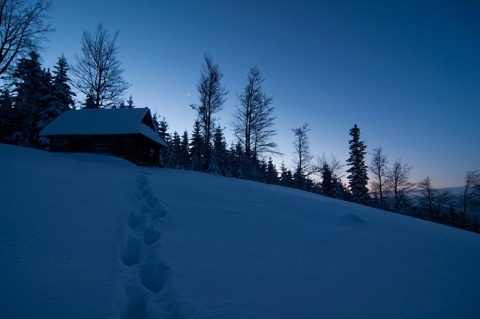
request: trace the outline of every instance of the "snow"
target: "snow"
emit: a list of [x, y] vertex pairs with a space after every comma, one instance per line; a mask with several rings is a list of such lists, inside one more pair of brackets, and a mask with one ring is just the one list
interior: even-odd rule
[[94, 109], [72, 110], [63, 113], [43, 129], [39, 134], [43, 136], [64, 135], [100, 135], [123, 134], [141, 134], [163, 146], [167, 146], [165, 142], [158, 135], [152, 128], [142, 123], [143, 118], [146, 116], [151, 118], [151, 114], [149, 108], [127, 108], [123, 109]]
[[398, 318], [477, 318], [480, 310], [480, 275], [480, 235], [460, 230], [292, 189], [189, 171], [138, 167], [115, 157], [90, 154], [52, 153], [0, 144], [0, 318]]

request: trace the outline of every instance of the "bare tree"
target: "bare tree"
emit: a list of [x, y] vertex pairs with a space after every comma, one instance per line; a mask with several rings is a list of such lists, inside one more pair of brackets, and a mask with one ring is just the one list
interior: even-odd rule
[[76, 78], [74, 85], [78, 90], [87, 96], [92, 95], [95, 108], [101, 108], [108, 107], [115, 104], [116, 102], [131, 85], [123, 79], [122, 74], [124, 70], [121, 68], [121, 64], [117, 57], [119, 49], [115, 42], [119, 33], [117, 30], [112, 36], [107, 28], [106, 30], [101, 23], [97, 27], [95, 34], [84, 30], [82, 38], [82, 57], [75, 56], [76, 65], [70, 69]]
[[55, 31], [46, 21], [48, 18], [48, 12], [52, 6], [51, 1], [43, 0], [38, 0], [34, 2], [23, 0], [0, 0], [0, 75], [6, 72], [9, 68], [14, 60], [19, 56], [24, 56], [33, 51], [38, 52], [41, 48], [41, 44], [48, 33]]
[[441, 214], [445, 209], [447, 204], [452, 198], [451, 194], [448, 190], [440, 191], [434, 188], [430, 177], [426, 177], [425, 179], [421, 181], [418, 185], [422, 192], [422, 199], [426, 202], [431, 220], [440, 221]]
[[407, 206], [407, 191], [413, 188], [414, 184], [409, 181], [410, 177], [410, 173], [413, 167], [407, 163], [408, 164], [403, 164], [400, 159], [394, 162], [391, 168], [387, 171], [386, 180], [387, 188], [392, 194], [394, 202], [393, 209], [396, 211], [400, 211], [402, 206]]
[[442, 217], [442, 212], [446, 211], [447, 209], [447, 205], [453, 198], [453, 196], [450, 191], [446, 190], [441, 191], [437, 190], [436, 189], [434, 200], [435, 198], [434, 205], [434, 213], [437, 221], [440, 221], [441, 215]]
[[418, 186], [422, 191], [423, 192], [422, 197], [426, 200], [428, 204], [428, 208], [431, 220], [434, 216], [434, 190], [431, 182], [431, 178], [430, 177], [426, 177], [425, 179], [420, 182]]
[[248, 159], [252, 158], [255, 163], [260, 153], [278, 154], [277, 145], [270, 139], [277, 133], [273, 127], [275, 117], [272, 116], [274, 109], [272, 105], [273, 99], [264, 93], [261, 85], [264, 81], [258, 67], [254, 67], [249, 70], [247, 80], [248, 82], [244, 89], [244, 91], [241, 95], [237, 96], [240, 103], [236, 108], [232, 121], [234, 134], [237, 139], [245, 147], [245, 154]]
[[475, 197], [480, 196], [480, 173], [479, 169], [474, 171], [468, 171], [465, 177], [465, 181], [463, 194], [462, 199], [462, 220], [461, 222], [464, 229], [466, 225], [467, 213], [470, 203]]
[[312, 173], [311, 168], [311, 163], [312, 157], [310, 151], [309, 143], [307, 134], [310, 130], [306, 122], [302, 127], [296, 128], [291, 130], [294, 132], [295, 138], [293, 143], [294, 147], [294, 162], [296, 166], [296, 176], [297, 188], [302, 189], [304, 188], [307, 177]]
[[198, 118], [202, 131], [204, 139], [204, 143], [207, 149], [205, 155], [208, 167], [210, 156], [210, 152], [212, 136], [212, 132], [214, 128], [215, 122], [214, 114], [222, 110], [228, 92], [225, 87], [221, 85], [223, 74], [219, 68], [218, 64], [214, 64], [212, 57], [206, 53], [204, 56], [204, 63], [202, 67], [200, 80], [197, 85], [197, 90], [199, 94], [200, 104], [191, 104], [192, 109], [196, 110], [198, 114]]
[[375, 180], [372, 184], [377, 193], [380, 198], [380, 207], [385, 207], [384, 198], [384, 185], [386, 177], [388, 161], [387, 156], [383, 152], [382, 147], [376, 147], [372, 153], [372, 157], [369, 169], [373, 173]]

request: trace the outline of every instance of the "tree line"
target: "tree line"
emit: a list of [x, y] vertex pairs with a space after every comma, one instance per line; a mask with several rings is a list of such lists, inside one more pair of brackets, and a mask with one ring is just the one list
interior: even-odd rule
[[[205, 55], [200, 79], [197, 85], [199, 96], [199, 104], [191, 107], [198, 112], [190, 137], [186, 130], [182, 135], [175, 131], [170, 135], [165, 118], [160, 119], [155, 115], [161, 137], [167, 142], [168, 146], [162, 153], [165, 167], [195, 170], [295, 188], [353, 202], [478, 232], [480, 232], [478, 217], [480, 210], [480, 171], [468, 171], [465, 177], [465, 183], [462, 195], [457, 197], [447, 190], [440, 190], [433, 187], [431, 178], [427, 177], [419, 183], [412, 183], [409, 176], [413, 166], [398, 159], [391, 164], [381, 147], [374, 148], [371, 154], [371, 163], [366, 164], [367, 147], [360, 135], [360, 128], [355, 124], [349, 133], [349, 157], [344, 165], [333, 156], [317, 157], [316, 163], [310, 151], [308, 136], [309, 128], [307, 123], [297, 128], [293, 128], [293, 142], [294, 165], [291, 169], [282, 163], [279, 170], [273, 163], [271, 156], [266, 161], [265, 156], [279, 154], [277, 145], [272, 139], [275, 135], [273, 98], [268, 96], [262, 89], [263, 78], [258, 67], [251, 68], [247, 76], [247, 83], [242, 93], [237, 96], [239, 102], [231, 124], [236, 140], [228, 146], [224, 136], [224, 128], [215, 125], [214, 114], [221, 110], [227, 93], [226, 89], [220, 82], [223, 76], [218, 65], [214, 63], [211, 56]], [[347, 185], [342, 181], [346, 172]]]
[[[390, 211], [409, 215], [479, 232], [477, 215], [480, 211], [480, 171], [470, 171], [466, 173], [462, 196], [455, 196], [445, 190], [435, 189], [429, 176], [417, 184], [410, 182], [411, 165], [398, 160], [391, 163], [380, 146], [372, 151], [370, 165], [364, 163], [368, 148], [361, 139], [360, 128], [355, 124], [349, 133], [349, 157], [344, 164], [333, 156], [314, 157], [310, 152], [307, 123], [292, 129], [293, 137], [292, 141], [294, 158], [292, 168], [282, 163], [278, 169], [274, 164], [271, 156], [280, 154], [275, 138], [273, 99], [261, 88], [264, 81], [258, 65], [249, 69], [244, 89], [237, 96], [238, 102], [230, 124], [235, 140], [229, 145], [225, 139], [224, 128], [217, 124], [216, 114], [223, 109], [228, 91], [222, 84], [223, 73], [210, 54], [205, 54], [197, 85], [198, 103], [190, 105], [196, 116], [191, 133], [184, 131], [182, 135], [175, 131], [171, 133], [166, 119], [154, 114], [159, 135], [167, 142], [168, 147], [162, 150], [162, 160], [165, 167], [200, 171], [295, 188]], [[39, 137], [40, 130], [64, 111], [77, 108], [117, 108], [135, 107], [132, 96], [125, 102], [122, 97], [131, 85], [124, 80], [116, 42], [118, 31], [112, 34], [100, 23], [94, 32], [84, 31], [81, 41], [81, 55], [75, 57], [75, 63], [70, 65], [62, 55], [52, 71], [42, 68], [39, 50], [47, 34], [54, 31], [47, 23], [51, 1], [1, 0], [0, 5], [0, 74], [3, 84], [0, 100], [0, 142], [40, 148], [48, 148], [48, 142]], [[72, 87], [86, 97], [78, 106]], [[347, 183], [342, 182], [346, 174]]]

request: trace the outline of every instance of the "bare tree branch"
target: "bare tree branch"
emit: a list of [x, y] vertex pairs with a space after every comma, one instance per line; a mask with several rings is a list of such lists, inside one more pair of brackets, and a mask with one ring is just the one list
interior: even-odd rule
[[440, 221], [442, 211], [444, 211], [448, 202], [452, 199], [452, 195], [448, 190], [440, 191], [434, 188], [430, 177], [426, 177], [425, 179], [421, 181], [418, 185], [422, 191], [422, 195], [421, 199], [426, 203], [428, 210], [430, 219], [433, 220]]
[[294, 132], [295, 138], [293, 142], [294, 148], [294, 161], [296, 168], [297, 188], [302, 189], [308, 176], [312, 173], [311, 162], [312, 158], [310, 150], [307, 132], [310, 131], [306, 122], [302, 127], [296, 128], [291, 130]]
[[76, 78], [74, 85], [78, 90], [87, 96], [90, 95], [93, 97], [95, 108], [109, 107], [115, 103], [131, 85], [122, 78], [123, 70], [117, 56], [119, 49], [115, 43], [119, 33], [118, 31], [111, 35], [108, 30], [104, 28], [102, 24], [99, 24], [94, 34], [84, 30], [82, 38], [82, 57], [75, 56], [76, 65], [71, 68], [72, 72]]
[[407, 205], [407, 191], [413, 188], [414, 184], [409, 181], [410, 177], [410, 173], [413, 168], [414, 167], [408, 164], [403, 164], [400, 159], [394, 162], [391, 168], [387, 171], [386, 180], [386, 185], [388, 190], [392, 195], [394, 202], [394, 207], [393, 207], [395, 211], [400, 211], [402, 207]]
[[4, 74], [9, 68], [14, 60], [20, 56], [25, 56], [32, 51], [38, 52], [42, 47], [42, 42], [46, 39], [46, 35], [51, 32], [55, 31], [46, 21], [48, 18], [48, 12], [52, 6], [51, 1], [45, 0], [38, 0], [34, 2], [23, 0], [0, 0], [0, 75]]
[[467, 216], [468, 208], [472, 199], [480, 195], [480, 173], [479, 169], [474, 171], [469, 171], [466, 173], [465, 180], [464, 189], [462, 199], [462, 225], [465, 229]]
[[387, 156], [383, 153], [383, 149], [380, 147], [374, 149], [372, 153], [372, 157], [369, 169], [373, 173], [375, 180], [372, 184], [374, 188], [378, 193], [379, 198], [380, 196], [380, 207], [385, 207], [384, 198], [384, 192], [385, 182], [387, 170], [388, 161]]
[[200, 105], [194, 104], [191, 105], [192, 109], [196, 110], [198, 115], [198, 119], [202, 129], [204, 138], [204, 142], [207, 149], [206, 157], [207, 165], [208, 167], [210, 156], [209, 151], [215, 119], [213, 115], [222, 110], [228, 92], [225, 87], [221, 85], [221, 79], [224, 77], [218, 65], [214, 63], [212, 57], [205, 53], [200, 79], [197, 85], [197, 90], [199, 94]]
[[272, 141], [272, 137], [276, 135], [276, 131], [273, 126], [275, 118], [273, 114], [274, 109], [272, 105], [273, 99], [264, 93], [261, 85], [264, 81], [258, 67], [254, 67], [249, 70], [247, 80], [248, 82], [242, 94], [237, 96], [240, 103], [236, 108], [232, 122], [234, 134], [237, 139], [245, 148], [245, 153], [247, 158], [252, 158], [255, 162], [260, 154], [265, 153], [280, 155], [281, 154], [277, 151], [278, 145]]

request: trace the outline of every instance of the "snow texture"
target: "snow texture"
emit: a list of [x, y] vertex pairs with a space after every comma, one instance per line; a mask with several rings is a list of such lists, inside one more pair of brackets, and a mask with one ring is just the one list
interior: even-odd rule
[[51, 153], [0, 144], [0, 318], [477, 318], [480, 311], [480, 275], [480, 235], [292, 189], [189, 171], [137, 167], [124, 160], [109, 156], [86, 154]]

